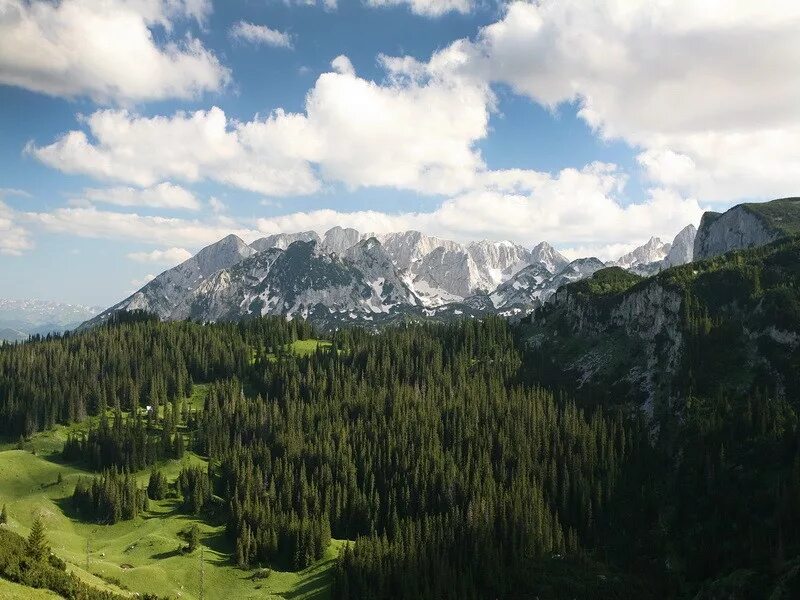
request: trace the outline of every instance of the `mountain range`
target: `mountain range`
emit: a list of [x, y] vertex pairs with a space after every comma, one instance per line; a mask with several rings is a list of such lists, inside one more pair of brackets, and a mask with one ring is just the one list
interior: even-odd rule
[[117, 311], [144, 310], [164, 320], [192, 319], [206, 322], [239, 319], [256, 315], [278, 315], [307, 318], [319, 326], [335, 328], [347, 324], [378, 325], [418, 318], [443, 319], [492, 313], [521, 318], [547, 302], [564, 285], [583, 280], [610, 266], [647, 278], [669, 268], [736, 249], [767, 243], [800, 229], [800, 203], [795, 199], [783, 199], [765, 203], [737, 205], [723, 214], [706, 212], [698, 229], [689, 224], [668, 243], [655, 237], [615, 260], [604, 262], [593, 256], [570, 261], [545, 241], [530, 248], [508, 241], [477, 241], [464, 244], [411, 231], [381, 234], [363, 233], [351, 228], [334, 227], [320, 236], [314, 231], [273, 234], [248, 244], [233, 234], [205, 248], [181, 264], [160, 274], [138, 291], [87, 322], [86, 326], [100, 323]]
[[204, 321], [234, 320], [254, 315], [280, 315], [306, 318], [325, 328], [352, 324], [378, 325], [414, 318], [445, 319], [458, 316], [476, 316], [492, 312], [513, 316], [527, 314], [551, 297], [560, 286], [588, 277], [606, 266], [618, 264], [636, 272], [653, 273], [673, 264], [681, 264], [691, 257], [696, 229], [690, 225], [669, 244], [655, 238], [616, 261], [607, 264], [593, 256], [570, 261], [545, 241], [530, 248], [508, 241], [479, 241], [463, 244], [411, 231], [382, 234], [363, 233], [351, 228], [334, 227], [321, 236], [312, 231], [274, 234], [248, 244], [233, 234], [207, 247], [183, 263], [164, 272], [130, 296], [89, 321], [86, 325], [98, 324], [117, 311], [145, 310], [164, 320], [192, 319]]
[[81, 323], [97, 314], [102, 308], [44, 300], [30, 299], [25, 300], [0, 298], [0, 341], [23, 341], [31, 335], [45, 335], [49, 333], [58, 333], [78, 327]]

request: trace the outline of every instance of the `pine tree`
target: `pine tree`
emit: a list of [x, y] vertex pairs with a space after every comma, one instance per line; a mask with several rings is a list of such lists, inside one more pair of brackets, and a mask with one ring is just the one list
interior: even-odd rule
[[0, 525], [2, 525], [7, 524], [8, 520], [8, 517], [6, 504], [3, 504], [2, 509], [0, 512]]
[[49, 548], [46, 539], [44, 525], [41, 516], [37, 513], [35, 516], [27, 542], [27, 554], [35, 561], [41, 561], [45, 559], [49, 552]]
[[200, 539], [200, 533], [199, 528], [195, 523], [190, 529], [188, 535], [188, 544], [186, 550], [189, 554], [195, 551], [199, 545]]

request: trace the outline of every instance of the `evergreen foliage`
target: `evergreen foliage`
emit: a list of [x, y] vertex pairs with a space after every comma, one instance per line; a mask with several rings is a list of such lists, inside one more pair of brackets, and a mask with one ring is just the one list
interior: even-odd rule
[[168, 490], [168, 483], [166, 478], [160, 470], [154, 469], [151, 472], [148, 483], [147, 492], [148, 497], [153, 500], [162, 500], [167, 496]]
[[44, 560], [49, 554], [50, 550], [46, 539], [43, 522], [40, 514], [37, 513], [34, 518], [27, 541], [26, 552], [30, 559], [37, 562]]
[[80, 479], [76, 485], [72, 498], [73, 509], [84, 519], [106, 524], [113, 524], [123, 520], [129, 520], [135, 518], [141, 513], [148, 509], [148, 497], [147, 490], [138, 488], [135, 477], [131, 476], [128, 471], [119, 472], [116, 468], [105, 472], [102, 476], [89, 479], [85, 478]]
[[[646, 417], [612, 386], [593, 397], [524, 343], [527, 331], [498, 318], [445, 324], [407, 324], [377, 333], [358, 329], [337, 330], [326, 345], [300, 356], [289, 351], [291, 342], [317, 336], [305, 322], [258, 318], [234, 325], [163, 324], [141, 315], [89, 332], [0, 349], [0, 428], [15, 438], [53, 424], [98, 415], [86, 433], [69, 437], [63, 458], [83, 462], [103, 475], [79, 481], [72, 500], [81, 517], [106, 524], [135, 517], [153, 500], [178, 493], [185, 513], [223, 518], [237, 565], [304, 569], [322, 557], [332, 537], [349, 540], [336, 565], [333, 599], [631, 598], [694, 597], [789, 598], [798, 584], [800, 557], [800, 360], [796, 346], [759, 341], [764, 362], [754, 361], [749, 335], [757, 327], [800, 332], [800, 242], [785, 242], [663, 272], [656, 279], [679, 294], [681, 357], [668, 411]], [[648, 282], [611, 268], [577, 287], [580, 302], [604, 315], [624, 295]], [[172, 486], [156, 467], [145, 489], [138, 489], [131, 473], [180, 456], [188, 449], [208, 458], [208, 468], [185, 466]], [[539, 315], [567, 349], [587, 343], [548, 306]], [[202, 410], [187, 407], [185, 401], [194, 382], [210, 383]], [[632, 376], [621, 361], [612, 364], [613, 382]], [[189, 530], [186, 551], [200, 542]]]

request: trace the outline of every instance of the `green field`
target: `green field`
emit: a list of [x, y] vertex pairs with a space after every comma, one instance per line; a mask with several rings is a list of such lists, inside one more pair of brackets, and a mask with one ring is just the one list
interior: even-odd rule
[[[323, 559], [311, 567], [298, 573], [274, 571], [265, 579], [252, 578], [256, 570], [237, 569], [230, 561], [231, 548], [224, 535], [224, 524], [209, 524], [181, 513], [175, 499], [151, 503], [151, 510], [145, 517], [106, 526], [79, 522], [69, 516], [69, 501], [77, 478], [91, 474], [79, 468], [57, 462], [57, 454], [69, 428], [59, 427], [54, 430], [35, 436], [24, 450], [9, 449], [13, 444], [6, 444], [0, 454], [0, 505], [7, 504], [9, 516], [8, 528], [24, 536], [28, 535], [34, 512], [43, 513], [52, 550], [68, 563], [68, 569], [93, 585], [119, 592], [147, 592], [184, 599], [200, 598], [200, 551], [187, 555], [182, 554], [180, 532], [195, 523], [201, 528], [205, 567], [205, 598], [274, 598], [322, 600], [329, 597], [330, 569], [342, 543], [334, 540]], [[205, 464], [200, 457], [189, 453], [182, 461], [170, 461], [160, 466], [170, 480], [175, 478], [183, 464]], [[21, 597], [8, 582], [3, 582], [0, 598], [53, 598], [36, 590]], [[146, 484], [148, 472], [139, 473], [142, 485]], [[60, 472], [63, 483], [56, 483]]]
[[305, 340], [297, 340], [291, 344], [291, 349], [294, 354], [298, 356], [307, 356], [315, 353], [318, 348], [327, 348], [331, 346], [331, 342], [325, 340], [311, 339]]
[[14, 583], [0, 578], [0, 600], [54, 600], [61, 597], [47, 590], [39, 590], [19, 585]]
[[[286, 350], [290, 351], [294, 356], [304, 357], [312, 355], [316, 352], [318, 348], [324, 349], [328, 348], [332, 345], [330, 341], [319, 339], [306, 339], [304, 340], [297, 340], [286, 346]], [[266, 358], [272, 361], [277, 360], [276, 354], [271, 353], [266, 355]], [[253, 359], [255, 359], [255, 351], [253, 351]]]

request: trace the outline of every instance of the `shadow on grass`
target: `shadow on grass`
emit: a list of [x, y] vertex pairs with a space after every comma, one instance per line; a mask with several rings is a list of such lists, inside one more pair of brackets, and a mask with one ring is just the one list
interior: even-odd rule
[[157, 560], [162, 560], [171, 558], [183, 555], [183, 553], [180, 547], [178, 547], [170, 551], [166, 551], [151, 555], [151, 558]]
[[331, 572], [325, 569], [315, 573], [290, 592], [285, 592], [282, 596], [288, 600], [321, 600], [330, 598], [330, 588], [332, 583]]
[[94, 524], [94, 521], [82, 519], [80, 515], [73, 505], [72, 498], [72, 494], [65, 495], [66, 496], [52, 500], [59, 508], [64, 515], [65, 516], [74, 521], [87, 524]]
[[212, 533], [203, 535], [201, 540], [204, 545], [216, 554], [208, 557], [208, 561], [213, 564], [219, 566], [234, 566], [233, 553], [233, 546], [223, 529]]

